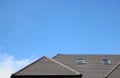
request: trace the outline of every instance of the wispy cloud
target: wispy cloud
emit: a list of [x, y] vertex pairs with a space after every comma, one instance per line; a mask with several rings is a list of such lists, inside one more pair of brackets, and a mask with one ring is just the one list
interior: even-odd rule
[[26, 59], [16, 60], [14, 56], [13, 55], [5, 54], [1, 54], [0, 52], [0, 78], [10, 78], [11, 74], [15, 72], [20, 69], [29, 64], [34, 60], [36, 59], [34, 58]]

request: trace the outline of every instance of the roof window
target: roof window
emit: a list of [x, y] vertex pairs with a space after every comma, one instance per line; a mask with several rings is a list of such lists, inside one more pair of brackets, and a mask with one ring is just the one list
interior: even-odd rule
[[85, 60], [83, 59], [77, 59], [76, 62], [78, 64], [85, 64]]
[[103, 59], [103, 64], [107, 65], [112, 63], [110, 61], [109, 59], [108, 59]]

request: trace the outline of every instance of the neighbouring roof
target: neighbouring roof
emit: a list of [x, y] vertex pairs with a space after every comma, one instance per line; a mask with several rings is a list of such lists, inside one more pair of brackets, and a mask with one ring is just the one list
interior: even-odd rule
[[[54, 57], [52, 58], [66, 65], [79, 72], [83, 75], [83, 78], [104, 78], [105, 73], [109, 72], [120, 60], [120, 55], [118, 54], [119, 55], [109, 54], [59, 54]], [[102, 62], [103, 59], [109, 59], [111, 63], [112, 64], [107, 65], [103, 64], [103, 60]], [[77, 64], [76, 61], [78, 59], [83, 59], [85, 60], [85, 64]]]
[[120, 62], [118, 62], [106, 75], [105, 74], [105, 78], [110, 78], [108, 77], [112, 78], [110, 77], [115, 78], [120, 78]]
[[45, 56], [43, 56], [43, 57], [34, 62], [26, 67], [12, 75], [17, 75], [15, 76], [19, 75], [17, 76], [22, 75], [80, 75], [80, 73], [65, 65], [53, 59], [49, 58]]

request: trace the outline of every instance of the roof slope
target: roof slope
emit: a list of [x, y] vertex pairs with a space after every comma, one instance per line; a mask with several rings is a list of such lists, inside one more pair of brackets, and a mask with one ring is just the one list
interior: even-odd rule
[[120, 78], [120, 62], [114, 66], [105, 76], [105, 78]]
[[[120, 55], [116, 55], [104, 54], [59, 54], [54, 57], [52, 58], [66, 65], [79, 72], [83, 75], [83, 78], [103, 78], [105, 74], [106, 73], [112, 69], [120, 60]], [[102, 60], [104, 59], [109, 59], [111, 63], [112, 64], [106, 65], [104, 65]], [[76, 61], [78, 59], [83, 59], [85, 60], [85, 64], [77, 64]]]
[[26, 67], [12, 75], [19, 75], [17, 76], [22, 75], [80, 75], [80, 73], [74, 70], [59, 62], [53, 59], [51, 59], [45, 56], [43, 56], [43, 57], [34, 62]]

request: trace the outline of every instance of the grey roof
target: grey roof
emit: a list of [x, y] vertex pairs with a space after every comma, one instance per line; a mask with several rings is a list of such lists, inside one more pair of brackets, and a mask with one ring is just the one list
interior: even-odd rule
[[[81, 78], [119, 78], [120, 76], [120, 57], [119, 53], [118, 55], [102, 54], [59, 54], [52, 58], [52, 59], [45, 56], [44, 56], [31, 64], [24, 68], [12, 75], [17, 76], [26, 75], [31, 76], [36, 75], [34, 76], [39, 75], [39, 76], [46, 75], [72, 75], [76, 76], [77, 75], [81, 75], [82, 73], [83, 77]], [[76, 59], [83, 59], [85, 60], [85, 64], [78, 64], [76, 63]], [[109, 59], [111, 63], [107, 65], [103, 64], [103, 59]]]
[[119, 62], [105, 75], [105, 78], [120, 78], [120, 62]]
[[19, 75], [17, 76], [22, 75], [80, 75], [80, 73], [65, 65], [53, 59], [49, 58], [45, 56], [43, 56], [43, 57], [34, 62], [26, 67], [12, 75], [17, 75], [15, 76]]
[[[112, 54], [114, 55], [110, 54], [112, 55], [108, 54], [59, 54], [54, 57], [52, 58], [66, 65], [79, 72], [83, 75], [83, 78], [104, 78], [104, 75], [110, 71], [120, 60], [120, 55], [116, 55]], [[109, 59], [111, 62], [112, 63], [108, 65], [104, 65], [102, 61], [102, 59]], [[76, 59], [83, 59], [85, 60], [85, 64], [78, 64], [76, 63]]]

